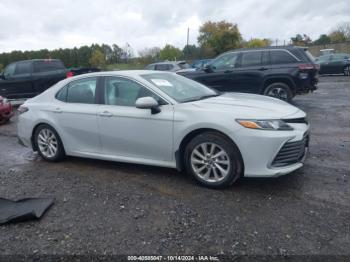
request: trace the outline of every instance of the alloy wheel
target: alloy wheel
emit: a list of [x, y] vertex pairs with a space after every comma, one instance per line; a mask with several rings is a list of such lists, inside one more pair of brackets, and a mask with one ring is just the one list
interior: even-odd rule
[[350, 76], [350, 66], [348, 66], [344, 68], [344, 75], [349, 76]]
[[58, 149], [58, 143], [57, 139], [55, 135], [50, 129], [44, 128], [38, 133], [37, 139], [37, 143], [40, 151], [45, 157], [50, 158], [54, 157], [57, 153]]
[[229, 174], [231, 166], [230, 160], [227, 152], [215, 143], [201, 143], [192, 151], [190, 160], [192, 168], [197, 176], [207, 182], [217, 182], [221, 181]]
[[282, 100], [288, 100], [288, 95], [286, 91], [282, 88], [278, 87], [273, 87], [275, 88], [270, 89], [267, 94], [269, 96], [278, 98]]

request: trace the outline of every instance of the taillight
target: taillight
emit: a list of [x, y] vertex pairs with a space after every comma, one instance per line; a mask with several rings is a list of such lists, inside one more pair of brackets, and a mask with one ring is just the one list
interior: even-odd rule
[[68, 71], [66, 74], [66, 78], [73, 77], [74, 75], [72, 71]]
[[312, 64], [299, 64], [299, 69], [304, 70], [315, 69], [316, 67]]
[[23, 105], [22, 105], [20, 106], [19, 106], [18, 110], [19, 114], [22, 114], [28, 111], [29, 109], [29, 108]]

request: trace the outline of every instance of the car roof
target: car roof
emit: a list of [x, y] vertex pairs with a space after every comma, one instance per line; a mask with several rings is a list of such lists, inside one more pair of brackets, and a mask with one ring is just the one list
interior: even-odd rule
[[183, 60], [179, 61], [168, 61], [156, 62], [149, 65], [164, 64], [173, 64], [177, 65], [183, 63], [187, 63], [186, 61]]
[[150, 74], [175, 74], [174, 72], [164, 71], [144, 70], [120, 70], [118, 71], [106, 71], [96, 72], [79, 75], [73, 78], [79, 79], [80, 78], [96, 76], [102, 76], [113, 75], [117, 76], [134, 77], [140, 77], [141, 75]]
[[235, 49], [224, 52], [226, 53], [221, 53], [224, 54], [234, 52], [249, 51], [253, 51], [270, 50], [279, 50], [283, 49], [287, 50], [300, 49], [306, 50], [308, 49], [307, 47], [297, 46], [290, 45], [288, 46], [272, 46], [256, 48], [245, 48]]
[[26, 60], [21, 60], [12, 62], [11, 64], [14, 63], [25, 62], [29, 62], [42, 61], [46, 62], [51, 61], [62, 61], [59, 59], [30, 59]]

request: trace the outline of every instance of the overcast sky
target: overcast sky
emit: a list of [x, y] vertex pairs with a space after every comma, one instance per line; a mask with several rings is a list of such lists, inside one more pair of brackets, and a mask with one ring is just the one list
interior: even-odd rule
[[196, 44], [199, 25], [208, 20], [215, 21], [226, 20], [237, 24], [244, 38], [249, 39], [253, 37], [279, 39], [280, 43], [284, 40], [288, 40], [297, 33], [305, 33], [314, 39], [323, 33], [327, 33], [339, 23], [350, 21], [350, 0], [238, 0], [111, 0], [17, 0], [0, 0], [0, 52], [15, 50], [35, 50], [45, 48], [71, 47], [98, 43], [117, 44], [123, 47], [127, 41], [133, 49], [135, 54], [144, 47], [161, 46], [169, 43], [181, 48], [186, 44], [187, 27], [190, 27], [190, 44]]

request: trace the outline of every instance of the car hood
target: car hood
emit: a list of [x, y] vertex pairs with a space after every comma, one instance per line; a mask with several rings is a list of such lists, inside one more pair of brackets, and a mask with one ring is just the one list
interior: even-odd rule
[[181, 69], [176, 71], [177, 73], [181, 73], [194, 72], [198, 69], [195, 68], [188, 68], [184, 69]]
[[305, 113], [296, 107], [288, 103], [275, 98], [259, 95], [239, 93], [225, 93], [219, 96], [192, 102], [192, 105], [198, 108], [202, 108], [204, 110], [211, 110], [225, 112], [231, 112], [237, 117], [253, 119], [283, 119], [305, 117]]

